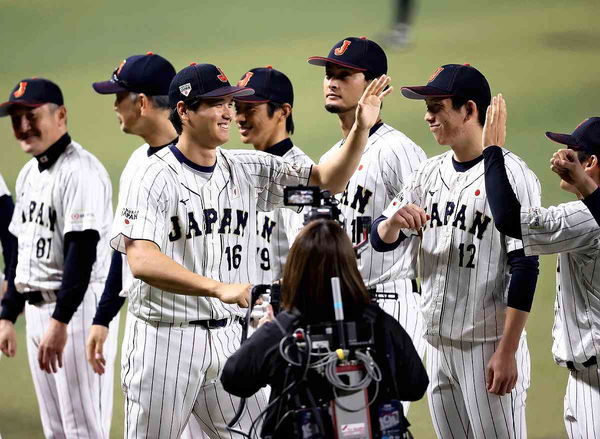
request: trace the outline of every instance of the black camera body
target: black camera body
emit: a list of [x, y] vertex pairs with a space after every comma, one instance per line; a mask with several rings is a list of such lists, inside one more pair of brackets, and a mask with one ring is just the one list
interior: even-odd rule
[[284, 205], [289, 206], [296, 206], [300, 208], [307, 207], [311, 208], [305, 213], [304, 220], [305, 225], [313, 220], [320, 219], [329, 219], [337, 222], [344, 228], [344, 221], [340, 209], [338, 208], [339, 202], [329, 191], [325, 190], [321, 191], [319, 187], [315, 186], [286, 186], [284, 189]]

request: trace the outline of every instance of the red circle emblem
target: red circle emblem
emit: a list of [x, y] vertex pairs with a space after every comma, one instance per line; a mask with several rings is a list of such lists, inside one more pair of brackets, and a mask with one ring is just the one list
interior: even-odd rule
[[392, 204], [394, 205], [392, 206], [396, 206], [398, 204], [395, 200]]
[[475, 196], [479, 196], [481, 192], [480, 191], [478, 188], [475, 192]]
[[361, 164], [358, 168], [359, 171], [363, 169], [363, 165]]
[[124, 220], [125, 224], [129, 224], [129, 221], [130, 220], [126, 219]]

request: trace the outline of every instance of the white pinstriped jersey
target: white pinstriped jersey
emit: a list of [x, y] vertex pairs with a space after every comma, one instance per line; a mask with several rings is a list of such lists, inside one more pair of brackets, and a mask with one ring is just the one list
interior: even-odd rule
[[41, 290], [58, 290], [61, 286], [64, 264], [64, 237], [69, 231], [97, 230], [101, 238], [97, 246], [97, 254], [89, 282], [104, 282], [106, 277], [110, 260], [108, 237], [112, 220], [112, 190], [108, 173], [98, 159], [75, 142], [71, 142], [53, 165], [46, 170], [40, 173], [36, 159], [31, 159], [20, 172], [16, 184], [16, 198], [15, 211], [9, 228], [10, 232], [18, 238], [18, 260], [15, 281], [16, 289], [21, 292]]
[[[257, 212], [257, 232], [258, 236], [257, 259], [257, 284], [268, 284], [282, 277], [283, 269], [290, 248], [295, 237], [303, 226], [304, 214], [295, 212], [287, 208], [278, 208], [270, 212]], [[315, 164], [300, 148], [294, 146], [281, 156], [287, 162], [308, 165]]]
[[551, 254], [558, 253], [557, 270], [557, 294], [555, 302], [555, 317], [553, 329], [553, 354], [556, 362], [565, 367], [568, 360], [581, 365], [593, 356], [600, 358], [600, 228], [584, 203], [579, 200], [547, 208], [539, 208], [523, 209], [521, 213], [521, 228], [525, 253], [531, 255]]
[[[358, 168], [351, 178], [344, 192], [336, 197], [341, 201], [340, 207], [346, 221], [347, 232], [354, 245], [362, 240], [357, 229], [357, 217], [370, 216], [372, 221], [378, 218], [386, 207], [401, 190], [405, 181], [426, 158], [424, 151], [405, 135], [387, 124], [380, 124], [372, 129]], [[370, 245], [362, 254], [358, 264], [367, 288], [375, 288], [379, 291], [391, 292], [396, 291], [394, 282], [400, 279], [413, 279], [417, 277], [415, 263], [417, 255], [418, 244], [408, 239], [395, 250], [383, 253], [374, 251]], [[321, 157], [320, 163], [325, 161], [331, 154], [342, 146], [342, 140]]]
[[[289, 185], [307, 184], [311, 168], [288, 163], [277, 157], [257, 151], [231, 151], [218, 148], [216, 165], [208, 179], [201, 175], [203, 169], [185, 159], [176, 147], [171, 146], [155, 154], [138, 170], [122, 208], [117, 214], [118, 234], [114, 235], [111, 244], [117, 250], [125, 252], [123, 236], [155, 242], [163, 253], [189, 270], [206, 277], [228, 283], [255, 282], [256, 257], [256, 210], [268, 211], [283, 205], [283, 187]], [[236, 305], [227, 305], [215, 298], [183, 296], [158, 289], [136, 279], [127, 291], [130, 312], [146, 321], [180, 322], [225, 318], [235, 315], [243, 315], [243, 311]]]
[[[146, 143], [136, 149], [129, 158], [122, 172], [119, 180], [118, 197], [117, 207], [115, 212], [119, 212], [122, 208], [123, 200], [126, 198], [131, 186], [132, 181], [139, 167], [143, 165], [148, 159], [148, 152], [149, 145]], [[126, 255], [122, 254], [122, 290], [121, 294], [123, 296], [134, 279], [128, 264]], [[110, 237], [115, 235], [115, 227], [120, 226], [114, 222], [113, 223]], [[118, 216], [114, 218], [117, 220]]]
[[[413, 203], [425, 209], [430, 218], [422, 233], [419, 261], [422, 295], [421, 305], [426, 325], [425, 335], [429, 340], [438, 335], [448, 339], [476, 342], [494, 341], [502, 336], [510, 277], [507, 254], [522, 247], [522, 241], [504, 236], [496, 230], [486, 197], [483, 159], [465, 172], [456, 172], [453, 162], [453, 151], [448, 152], [424, 161], [401, 193], [384, 212], [385, 217], [390, 217], [403, 205]], [[522, 207], [536, 207], [540, 205], [540, 186], [537, 178], [521, 159], [504, 149], [508, 177]], [[419, 239], [414, 236], [410, 240]]]
[[10, 196], [11, 194], [1, 174], [0, 175], [0, 197], [8, 195]]

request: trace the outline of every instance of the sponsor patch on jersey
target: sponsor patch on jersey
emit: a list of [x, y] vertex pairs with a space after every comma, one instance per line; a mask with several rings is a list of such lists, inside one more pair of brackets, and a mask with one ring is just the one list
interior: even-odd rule
[[529, 228], [532, 229], [542, 229], [543, 227], [543, 219], [541, 209], [538, 207], [532, 207], [530, 208], [529, 209]]
[[179, 87], [180, 92], [185, 96], [188, 97], [192, 89], [191, 84], [192, 83], [187, 83], [180, 86]]
[[[136, 209], [123, 208], [121, 214], [124, 217], [129, 220], [133, 220], [137, 219], [139, 211], [140, 210]], [[128, 224], [127, 220], [126, 223]]]
[[90, 212], [73, 212], [71, 215], [71, 221], [74, 223], [79, 223], [83, 222], [84, 219], [90, 219], [94, 217], [94, 213]]

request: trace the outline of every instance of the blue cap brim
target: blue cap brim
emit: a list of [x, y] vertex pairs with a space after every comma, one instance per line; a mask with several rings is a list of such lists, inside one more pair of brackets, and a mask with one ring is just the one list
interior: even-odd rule
[[424, 86], [411, 86], [409, 87], [402, 87], [401, 92], [404, 97], [411, 99], [418, 99], [422, 100], [427, 98], [444, 97], [449, 97], [453, 96], [453, 95], [443, 90], [434, 87]]
[[569, 134], [558, 133], [550, 132], [546, 132], [545, 134], [547, 138], [557, 143], [569, 146], [573, 149], [582, 149], [578, 142], [576, 138]]
[[35, 102], [17, 101], [8, 101], [0, 104], [0, 117], [4, 117], [8, 116], [11, 108], [15, 106], [19, 106], [32, 108], [36, 108], [41, 106], [46, 103]]
[[342, 62], [336, 59], [326, 57], [315, 56], [308, 58], [307, 62], [312, 65], [321, 66], [325, 66], [329, 63], [356, 70], [364, 72], [368, 70], [367, 69], [359, 66], [348, 63]]
[[112, 81], [105, 81], [101, 82], [95, 82], [91, 85], [97, 93], [102, 94], [114, 94], [116, 93], [130, 91], [117, 83]]

